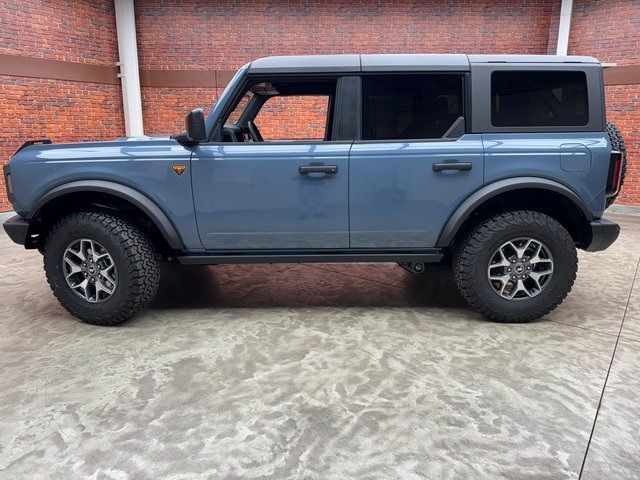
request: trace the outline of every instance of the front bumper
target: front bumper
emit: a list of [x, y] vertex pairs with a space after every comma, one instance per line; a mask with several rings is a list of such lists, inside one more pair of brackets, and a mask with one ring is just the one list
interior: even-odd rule
[[618, 237], [620, 230], [620, 228], [618, 224], [609, 220], [603, 219], [590, 221], [591, 233], [591, 240], [590, 244], [586, 246], [585, 250], [591, 252], [601, 251], [604, 250], [614, 243]]
[[12, 241], [16, 243], [21, 245], [26, 246], [30, 224], [29, 222], [19, 215], [15, 215], [4, 222], [3, 226], [5, 231]]

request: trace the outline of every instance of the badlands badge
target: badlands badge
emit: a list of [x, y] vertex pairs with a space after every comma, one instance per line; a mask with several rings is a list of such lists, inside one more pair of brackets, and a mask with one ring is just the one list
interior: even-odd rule
[[181, 176], [186, 170], [187, 166], [184, 164], [175, 164], [171, 167], [172, 169], [176, 175]]

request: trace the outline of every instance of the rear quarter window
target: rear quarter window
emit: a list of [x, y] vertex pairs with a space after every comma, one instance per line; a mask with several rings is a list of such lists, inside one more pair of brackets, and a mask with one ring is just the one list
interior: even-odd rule
[[586, 126], [589, 122], [587, 78], [583, 71], [494, 71], [491, 77], [491, 122], [494, 127], [561, 127]]

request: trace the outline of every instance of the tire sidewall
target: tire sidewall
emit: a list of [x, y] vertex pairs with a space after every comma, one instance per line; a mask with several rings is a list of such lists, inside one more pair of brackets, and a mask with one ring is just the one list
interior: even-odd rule
[[[110, 316], [118, 312], [121, 308], [131, 290], [131, 274], [122, 245], [118, 243], [115, 236], [106, 232], [97, 224], [87, 222], [73, 223], [70, 227], [60, 229], [48, 239], [45, 255], [45, 268], [52, 281], [52, 288], [62, 303], [80, 316]], [[117, 272], [117, 285], [113, 294], [105, 301], [98, 303], [92, 303], [82, 299], [67, 284], [63, 268], [63, 256], [67, 247], [73, 242], [84, 238], [94, 240], [107, 249], [115, 264]]]
[[[567, 285], [572, 285], [577, 269], [577, 259], [575, 248], [568, 249], [566, 241], [545, 228], [537, 228], [531, 225], [523, 225], [519, 226], [508, 226], [495, 233], [489, 242], [484, 245], [474, 262], [473, 281], [478, 292], [490, 310], [519, 315], [525, 314], [543, 309], [557, 298], [565, 296]], [[505, 243], [520, 237], [533, 238], [542, 242], [549, 249], [554, 263], [552, 276], [548, 283], [540, 293], [534, 297], [518, 300], [511, 300], [500, 297], [493, 289], [488, 279], [487, 271], [490, 259], [499, 247]]]

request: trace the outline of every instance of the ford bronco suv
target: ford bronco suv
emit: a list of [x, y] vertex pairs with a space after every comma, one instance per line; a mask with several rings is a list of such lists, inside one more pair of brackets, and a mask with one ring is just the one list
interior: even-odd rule
[[46, 276], [57, 299], [74, 315], [89, 323], [108, 325], [125, 321], [150, 302], [158, 287], [161, 261], [174, 261], [187, 265], [296, 262], [396, 262], [411, 272], [422, 272], [428, 262], [451, 262], [461, 295], [478, 311], [496, 321], [521, 322], [537, 319], [557, 307], [569, 292], [577, 273], [576, 248], [594, 252], [607, 248], [618, 238], [619, 226], [601, 216], [620, 188], [625, 160], [619, 133], [606, 122], [601, 64], [588, 57], [452, 55], [325, 55], [262, 58], [240, 68], [207, 116], [201, 108], [186, 115], [186, 131], [172, 136], [125, 138], [104, 142], [54, 144], [48, 140], [26, 141], [4, 169], [9, 198], [17, 214], [3, 225], [13, 242], [42, 251]]

